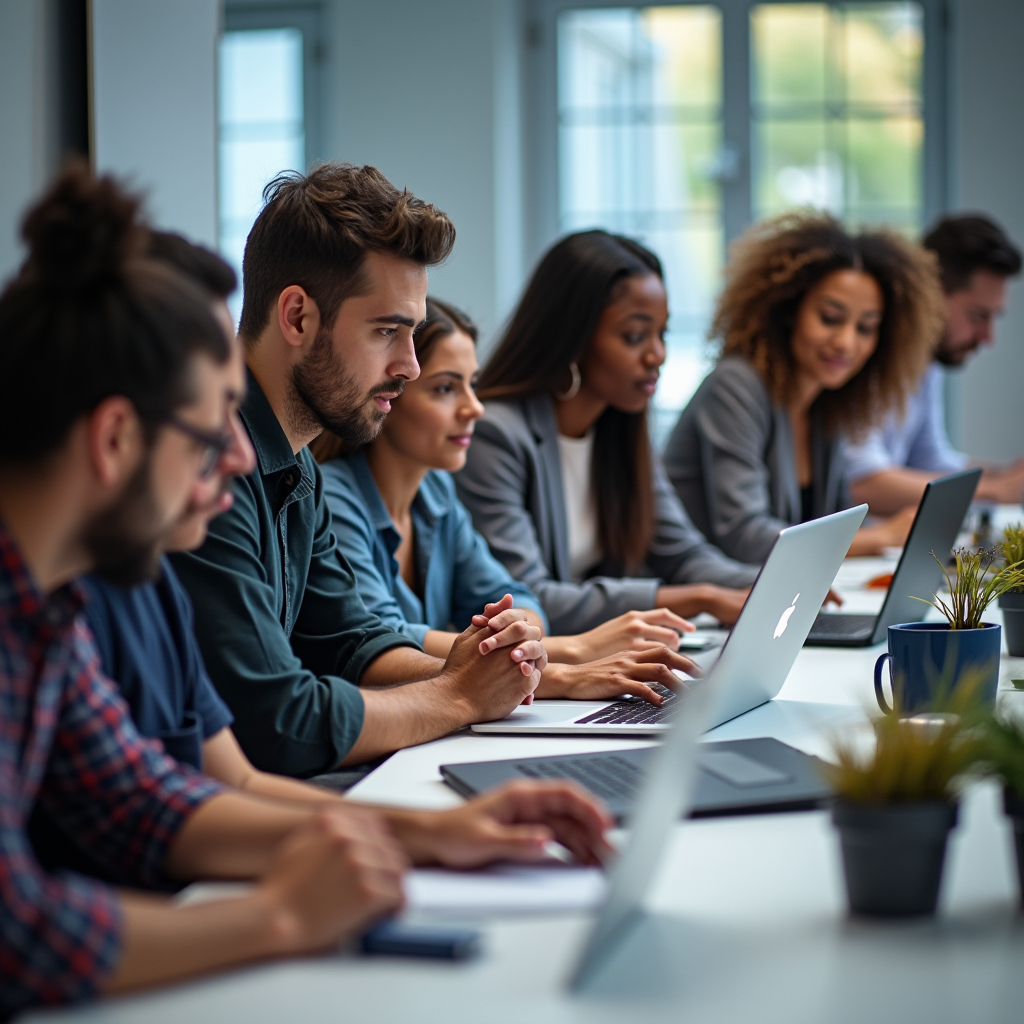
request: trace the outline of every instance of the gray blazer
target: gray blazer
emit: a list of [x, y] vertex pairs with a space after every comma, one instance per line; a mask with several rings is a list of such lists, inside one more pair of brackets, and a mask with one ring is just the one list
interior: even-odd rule
[[[781, 529], [801, 521], [801, 500], [792, 430], [788, 412], [773, 404], [760, 374], [741, 356], [725, 356], [699, 387], [677, 422], [666, 446], [664, 458], [668, 476], [695, 524], [729, 556], [749, 562], [762, 563]], [[815, 518], [849, 507], [844, 481], [842, 441], [828, 439], [819, 418], [813, 416], [811, 431], [812, 457], [812, 513]]]
[[652, 609], [660, 583], [708, 582], [737, 588], [751, 584], [757, 569], [725, 558], [693, 526], [671, 488], [659, 458], [654, 460], [656, 511], [656, 530], [642, 578], [624, 578], [600, 574], [580, 583], [571, 581], [568, 538], [554, 404], [549, 396], [535, 396], [527, 399], [488, 402], [484, 418], [479, 421], [464, 470], [456, 476], [457, 492], [497, 558], [538, 596], [549, 618], [552, 633], [562, 635], [582, 632], [626, 611]]

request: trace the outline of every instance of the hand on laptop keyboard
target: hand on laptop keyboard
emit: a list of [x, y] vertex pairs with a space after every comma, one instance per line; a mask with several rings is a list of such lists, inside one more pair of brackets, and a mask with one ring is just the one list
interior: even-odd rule
[[665, 694], [670, 694], [673, 687], [685, 687], [685, 679], [676, 673], [684, 673], [692, 677], [699, 677], [702, 671], [693, 661], [666, 647], [659, 647], [644, 651], [626, 651], [595, 661], [578, 665], [550, 664], [535, 695], [546, 698], [595, 699], [613, 699], [626, 695], [656, 707], [661, 704]]
[[678, 693], [660, 685], [654, 686], [664, 702], [659, 706], [653, 706], [636, 698], [626, 697], [588, 716], [577, 720], [577, 724], [608, 725], [635, 725], [660, 724], [667, 720], [679, 698]]

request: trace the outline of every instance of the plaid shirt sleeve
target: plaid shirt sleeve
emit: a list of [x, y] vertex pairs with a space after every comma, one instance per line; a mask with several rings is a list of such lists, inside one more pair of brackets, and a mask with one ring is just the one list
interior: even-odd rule
[[[168, 758], [158, 744], [139, 738], [122, 699], [100, 671], [88, 629], [79, 621], [75, 627], [53, 744], [39, 795], [53, 815], [118, 876], [147, 885], [160, 880], [170, 844], [190, 815], [203, 802], [220, 790], [218, 784]], [[0, 1020], [31, 1004], [79, 1000], [94, 994], [100, 981], [115, 968], [120, 954], [122, 921], [116, 892], [102, 883], [69, 873], [47, 874], [38, 864], [26, 833], [18, 775], [9, 765], [0, 765]]]
[[168, 881], [162, 870], [171, 843], [193, 810], [223, 787], [165, 754], [160, 743], [139, 736], [128, 708], [113, 684], [101, 673], [89, 629], [79, 619], [73, 641], [74, 652], [54, 743], [40, 797], [50, 812], [118, 881], [151, 887]]

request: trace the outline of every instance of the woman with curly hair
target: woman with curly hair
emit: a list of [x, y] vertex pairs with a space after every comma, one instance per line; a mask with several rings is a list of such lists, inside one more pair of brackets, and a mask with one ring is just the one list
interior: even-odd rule
[[[926, 368], [942, 329], [942, 295], [931, 255], [891, 231], [873, 230], [851, 235], [830, 215], [806, 212], [786, 215], [757, 224], [734, 246], [710, 334], [721, 341], [721, 358], [681, 415], [665, 450], [665, 465], [676, 490], [698, 528], [733, 559], [762, 562], [781, 529], [849, 506], [844, 483], [843, 436], [858, 436], [894, 411], [900, 412]], [[915, 510], [911, 509], [859, 531], [849, 554], [874, 554], [905, 541]]]

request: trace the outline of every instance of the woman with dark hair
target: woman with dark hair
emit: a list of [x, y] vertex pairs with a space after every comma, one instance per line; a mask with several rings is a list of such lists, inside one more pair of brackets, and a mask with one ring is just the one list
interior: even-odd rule
[[[729, 556], [753, 562], [764, 560], [781, 528], [849, 506], [844, 480], [843, 435], [855, 436], [901, 408], [923, 374], [942, 327], [942, 299], [934, 263], [926, 252], [888, 230], [851, 234], [827, 214], [787, 214], [753, 227], [734, 247], [710, 333], [722, 342], [722, 356], [683, 412], [666, 446], [665, 463], [675, 488], [697, 526]], [[859, 531], [849, 554], [874, 554], [904, 543], [916, 510], [912, 509]]]
[[669, 315], [659, 259], [634, 240], [590, 230], [561, 239], [541, 260], [492, 358], [482, 372], [478, 391], [487, 404], [464, 470], [456, 477], [459, 494], [496, 557], [540, 598], [554, 633], [573, 633], [588, 629], [626, 610], [664, 608], [684, 617], [707, 611], [726, 623], [735, 621], [757, 569], [726, 558], [695, 529], [670, 486], [648, 437], [647, 409], [666, 355], [663, 337]]
[[[474, 391], [478, 368], [475, 347], [477, 328], [457, 308], [428, 298], [426, 322], [414, 336], [421, 373], [393, 403], [378, 438], [366, 446], [348, 454], [333, 435], [323, 434], [310, 446], [321, 467], [336, 540], [356, 578], [361, 599], [388, 627], [413, 639], [434, 657], [446, 658], [458, 633], [485, 607], [510, 594], [535, 626], [548, 627], [542, 607], [530, 590], [493, 557], [457, 496], [450, 473], [463, 468], [476, 423], [485, 412]], [[648, 683], [673, 683], [672, 669], [693, 669], [689, 661], [675, 653], [680, 633], [694, 627], [664, 608], [654, 612], [629, 612], [582, 635], [546, 637], [544, 644], [550, 658], [535, 696], [598, 699], [630, 693], [659, 704], [662, 698]]]

